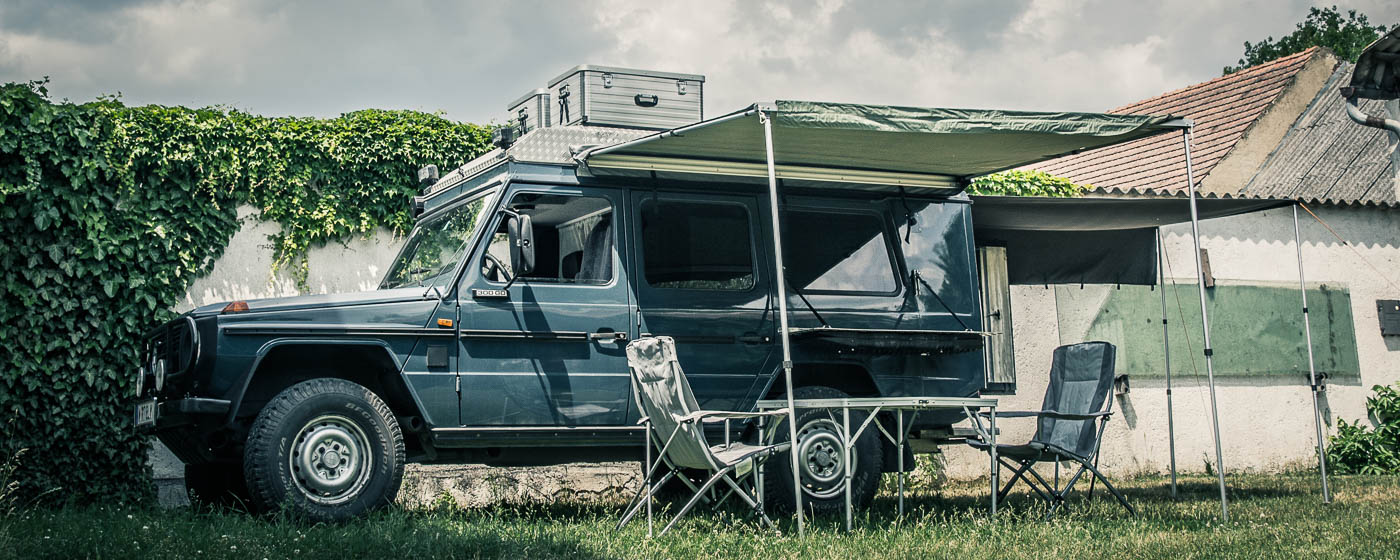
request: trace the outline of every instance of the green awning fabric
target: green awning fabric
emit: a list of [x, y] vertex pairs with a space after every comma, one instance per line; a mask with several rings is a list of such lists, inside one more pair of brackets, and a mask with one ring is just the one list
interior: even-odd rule
[[708, 176], [761, 180], [766, 176], [766, 154], [759, 110], [773, 118], [775, 159], [779, 176], [787, 184], [865, 188], [885, 186], [932, 189], [947, 193], [960, 192], [968, 178], [1186, 127], [1188, 122], [1168, 116], [1153, 116], [902, 107], [797, 101], [779, 101], [768, 104], [758, 104], [725, 116], [621, 144], [589, 150], [579, 155], [589, 173], [618, 175], [656, 174], [703, 180]]

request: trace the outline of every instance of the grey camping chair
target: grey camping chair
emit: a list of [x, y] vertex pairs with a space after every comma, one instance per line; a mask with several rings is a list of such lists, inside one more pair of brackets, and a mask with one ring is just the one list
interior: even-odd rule
[[[1040, 412], [998, 412], [996, 418], [1037, 417], [1038, 425], [1034, 437], [1024, 445], [997, 444], [998, 461], [1014, 471], [1010, 479], [998, 493], [998, 502], [1002, 501], [1017, 482], [1023, 480], [1048, 505], [1047, 520], [1065, 503], [1065, 496], [1086, 472], [1091, 473], [1091, 498], [1094, 479], [1100, 481], [1129, 513], [1135, 515], [1134, 508], [1097, 468], [1099, 448], [1106, 423], [1111, 414], [1116, 348], [1106, 342], [1088, 342], [1062, 346], [1054, 350], [1048, 388]], [[1063, 487], [1059, 487], [1059, 466], [1060, 462], [1071, 462], [1080, 466]], [[1032, 468], [1040, 462], [1055, 462], [1055, 481], [1053, 485]], [[986, 441], [969, 440], [969, 444], [978, 449], [989, 450]]]
[[[652, 533], [652, 499], [658, 490], [672, 478], [678, 478], [693, 491], [694, 495], [662, 530], [661, 535], [669, 530], [701, 500], [721, 482], [731, 490], [715, 501], [717, 505], [731, 496], [737, 496], [752, 509], [764, 525], [771, 526], [772, 522], [763, 512], [761, 463], [769, 457], [787, 450], [790, 444], [758, 445], [730, 440], [729, 424], [732, 420], [761, 422], [768, 418], [787, 414], [787, 409], [764, 412], [733, 412], [700, 410], [685, 375], [676, 358], [674, 341], [669, 337], [646, 337], [631, 342], [626, 349], [634, 393], [646, 432], [644, 484], [618, 524], [619, 529], [629, 522], [645, 503], [647, 508], [648, 534]], [[705, 434], [705, 424], [724, 423], [725, 443], [711, 446]], [[682, 474], [682, 469], [704, 470], [712, 474], [698, 487]], [[667, 471], [654, 485], [652, 477], [663, 466]], [[659, 450], [654, 462], [651, 453], [653, 446]], [[766, 429], [770, 430], [779, 423], [772, 422]]]

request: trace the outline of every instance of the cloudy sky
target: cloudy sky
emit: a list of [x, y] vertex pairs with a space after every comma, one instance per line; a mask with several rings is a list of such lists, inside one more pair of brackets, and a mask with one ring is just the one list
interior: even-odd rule
[[[717, 115], [758, 100], [797, 99], [935, 106], [1059, 110], [1103, 110], [1214, 77], [1242, 55], [1242, 42], [1288, 34], [1313, 2], [1294, 0], [1170, 0], [1127, 2], [1118, 0], [976, 1], [686, 1], [646, 0], [459, 2], [347, 0], [338, 2], [106, 0], [3, 0], [0, 4], [0, 83], [50, 77], [53, 95], [79, 102], [118, 92], [128, 104], [226, 105], [262, 114], [329, 116], [366, 107], [440, 111], [451, 119], [476, 122], [503, 121], [506, 103], [572, 66], [587, 63], [706, 74], [706, 115]], [[1400, 24], [1400, 1], [1357, 0], [1346, 5], [1370, 16], [1373, 23]]]

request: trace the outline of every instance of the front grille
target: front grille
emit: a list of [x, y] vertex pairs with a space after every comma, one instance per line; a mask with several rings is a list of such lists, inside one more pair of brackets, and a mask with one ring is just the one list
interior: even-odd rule
[[199, 351], [199, 339], [193, 318], [185, 316], [165, 324], [147, 333], [142, 358], [142, 372], [145, 376], [142, 385], [142, 393], [154, 392], [157, 374], [163, 371], [163, 381], [184, 374], [194, 367]]

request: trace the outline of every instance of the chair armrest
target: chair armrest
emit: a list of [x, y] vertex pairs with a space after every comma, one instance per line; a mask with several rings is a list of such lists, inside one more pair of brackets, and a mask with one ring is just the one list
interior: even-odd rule
[[[1010, 418], [1035, 417], [1040, 415], [1040, 411], [1010, 411], [1004, 412], [998, 411], [996, 414], [997, 418]], [[985, 412], [978, 412], [977, 415], [983, 417], [990, 417], [992, 413], [983, 411]]]
[[789, 412], [786, 408], [768, 411], [754, 412], [714, 411], [703, 410], [694, 412], [678, 419], [683, 422], [690, 421], [700, 421], [705, 422], [722, 421], [728, 419], [745, 419], [785, 415]]
[[[1083, 420], [1101, 417], [1110, 416], [1112, 412], [1102, 411], [1089, 414], [1079, 414], [1065, 413], [1054, 411], [1044, 410], [1042, 411], [1019, 411], [997, 412], [996, 415], [999, 418], [1012, 418], [1035, 417], [1043, 416], [1060, 419], [1073, 420]], [[979, 412], [978, 416], [988, 417], [992, 415], [988, 412]]]
[[1103, 411], [1087, 414], [1081, 414], [1065, 413], [1054, 411], [1042, 411], [1040, 415], [1058, 419], [1075, 420], [1085, 420], [1110, 416], [1112, 412]]

